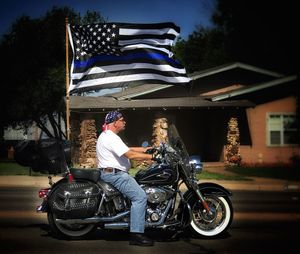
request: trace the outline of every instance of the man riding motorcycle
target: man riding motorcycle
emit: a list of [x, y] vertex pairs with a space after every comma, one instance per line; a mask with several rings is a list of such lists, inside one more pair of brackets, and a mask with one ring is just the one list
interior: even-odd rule
[[98, 138], [96, 148], [98, 163], [98, 167], [101, 172], [101, 178], [115, 187], [122, 193], [129, 198], [131, 202], [130, 223], [130, 239], [129, 244], [134, 245], [153, 245], [153, 241], [144, 235], [145, 223], [145, 214], [147, 201], [147, 197], [145, 192], [136, 181], [128, 172], [131, 166], [130, 163], [130, 159], [145, 160], [152, 160], [152, 155], [145, 153], [146, 149], [143, 147], [133, 147], [129, 148], [121, 139], [117, 134], [125, 129], [126, 122], [121, 112], [117, 111], [109, 111], [106, 116], [103, 131]]
[[[168, 126], [168, 142], [160, 144], [155, 150], [154, 162], [145, 169], [141, 169], [134, 175], [134, 182], [125, 171], [128, 167], [128, 159], [125, 154], [130, 158], [150, 159], [152, 155], [143, 153], [147, 148], [130, 148], [121, 143], [121, 152], [117, 149], [115, 159], [119, 160], [121, 155], [125, 162], [116, 165], [108, 158], [99, 158], [99, 168], [95, 169], [69, 168], [67, 164], [62, 179], [55, 183], [50, 181], [50, 188], [44, 188], [39, 191], [39, 196], [42, 200], [42, 204], [37, 207], [37, 211], [47, 213], [49, 225], [53, 236], [65, 239], [81, 239], [88, 236], [97, 229], [103, 230], [128, 229], [135, 228], [131, 232], [130, 243], [143, 246], [152, 245], [153, 241], [143, 234], [143, 228], [160, 230], [168, 229], [175, 233], [186, 232], [195, 237], [214, 237], [227, 231], [231, 224], [233, 217], [233, 207], [230, 199], [231, 193], [220, 185], [214, 183], [198, 181], [198, 177], [201, 171], [197, 170], [196, 164], [192, 161], [178, 132], [176, 127], [173, 123]], [[143, 205], [140, 211], [145, 222], [131, 216], [135, 197], [121, 193], [123, 187], [118, 188], [117, 178], [132, 188], [124, 179], [128, 179], [129, 183], [136, 182], [146, 195], [146, 213]], [[120, 139], [110, 128], [118, 128], [123, 130], [126, 121], [117, 113], [111, 118], [107, 118], [102, 137], [107, 138], [103, 145], [104, 152], [108, 145], [115, 144], [110, 137]], [[142, 197], [142, 191], [137, 190]]]

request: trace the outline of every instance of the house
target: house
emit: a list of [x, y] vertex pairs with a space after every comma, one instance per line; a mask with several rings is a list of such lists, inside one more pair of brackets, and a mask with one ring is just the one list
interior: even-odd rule
[[297, 114], [296, 116], [297, 107], [296, 86], [299, 80], [295, 75], [275, 79], [267, 82], [256, 84], [250, 87], [244, 87], [236, 90], [213, 96], [211, 101], [222, 101], [230, 99], [238, 99], [242, 98], [254, 102], [256, 107], [247, 108], [246, 111], [251, 138], [251, 144], [245, 144], [240, 146], [240, 152], [245, 163], [281, 164], [291, 163], [293, 159], [300, 158], [299, 136], [299, 130], [296, 124], [297, 120]]
[[[48, 139], [49, 138], [47, 134], [39, 128], [35, 122], [32, 123], [26, 127], [22, 125], [13, 126], [9, 126], [4, 129], [3, 138], [3, 140], [0, 145], [0, 158], [8, 158], [6, 157], [12, 158], [13, 151], [15, 146], [21, 141], [26, 141], [34, 143], [36, 143], [40, 140]], [[61, 128], [63, 133], [65, 133], [65, 126], [64, 119], [61, 117], [60, 121], [58, 121], [58, 116], [56, 113], [54, 116], [57, 123], [60, 122], [61, 124]], [[45, 124], [45, 125], [49, 132], [54, 135], [54, 132], [50, 122], [47, 118]]]
[[295, 90], [299, 79], [296, 75], [286, 76], [282, 74], [243, 63], [235, 62], [202, 71], [190, 75], [193, 81], [190, 87], [153, 84], [146, 84], [108, 93], [101, 97], [87, 96], [71, 96], [70, 101], [72, 137], [75, 143], [79, 134], [78, 127], [83, 120], [92, 118], [95, 122], [96, 129], [100, 129], [107, 111], [117, 109], [122, 111], [127, 120], [126, 131], [122, 134], [125, 141], [130, 145], [135, 146], [141, 144], [144, 140], [151, 141], [152, 137], [152, 126], [155, 119], [163, 117], [176, 124], [180, 134], [185, 143], [190, 154], [200, 155], [203, 162], [224, 162], [225, 151], [227, 139], [228, 123], [232, 117], [237, 118], [240, 135], [240, 151], [242, 162], [251, 164], [262, 163], [289, 163], [293, 157], [300, 156], [300, 149], [297, 144], [296, 111], [297, 103]]

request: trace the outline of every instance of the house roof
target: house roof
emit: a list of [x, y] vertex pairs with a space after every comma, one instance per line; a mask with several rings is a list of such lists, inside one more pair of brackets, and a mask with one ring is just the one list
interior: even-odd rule
[[190, 76], [193, 80], [205, 77], [232, 70], [237, 69], [239, 69], [261, 74], [267, 76], [271, 77], [278, 78], [283, 76], [283, 74], [264, 69], [254, 66], [247, 64], [246, 64], [239, 62], [236, 62], [232, 63], [226, 64], [212, 68], [197, 72], [192, 73]]
[[[286, 77], [282, 74], [242, 63], [237, 62], [220, 66], [191, 74], [190, 77], [194, 80], [194, 84], [190, 88], [179, 86], [155, 84], [146, 84], [127, 88], [122, 91], [99, 97], [77, 96], [70, 96], [70, 109], [74, 111], [91, 111], [115, 109], [129, 109], [178, 108], [193, 108], [234, 107], [251, 107], [260, 102], [250, 95], [259, 96], [253, 92], [262, 90], [267, 92], [266, 88], [276, 88], [278, 94], [282, 95], [280, 84], [290, 83], [298, 78], [296, 75]], [[262, 93], [259, 97], [264, 97], [266, 93]]]
[[243, 95], [257, 91], [263, 90], [264, 89], [274, 87], [283, 84], [293, 81], [294, 81], [298, 78], [297, 75], [293, 75], [289, 76], [283, 77], [277, 79], [262, 83], [247, 87], [243, 87], [236, 90], [223, 93], [212, 97], [211, 100], [214, 101], [219, 101], [232, 98], [238, 96]]
[[[193, 89], [199, 90], [199, 93], [205, 93], [212, 90], [221, 89], [224, 87], [243, 83], [244, 84], [251, 84], [277, 78], [283, 77], [283, 74], [260, 68], [250, 65], [239, 62], [232, 63], [226, 64], [212, 68], [197, 72], [193, 73], [189, 75], [192, 80], [193, 84]], [[109, 95], [116, 99], [121, 100], [136, 98], [150, 94], [170, 88], [176, 87], [172, 85], [152, 84], [145, 84], [139, 86], [127, 88], [120, 92], [115, 93]]]
[[159, 108], [163, 109], [168, 108], [196, 108], [201, 107], [212, 108], [219, 107], [223, 108], [234, 107], [234, 108], [241, 107], [250, 107], [255, 105], [250, 102], [245, 100], [233, 101], [229, 101], [215, 102], [209, 101], [201, 97], [191, 97], [173, 98], [153, 99], [131, 100], [117, 100], [113, 98], [105, 97], [97, 97], [75, 96], [70, 96], [70, 109], [73, 111], [95, 111], [100, 110], [123, 109], [148, 109]]

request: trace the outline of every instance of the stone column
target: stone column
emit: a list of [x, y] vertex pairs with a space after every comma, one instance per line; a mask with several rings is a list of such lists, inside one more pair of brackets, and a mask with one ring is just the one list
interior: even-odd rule
[[159, 146], [162, 142], [164, 143], [168, 143], [168, 123], [166, 118], [162, 117], [158, 118], [156, 118], [154, 123], [153, 126], [152, 140], [151, 141], [154, 147], [155, 146]]
[[227, 142], [227, 144], [225, 148], [225, 163], [228, 165], [240, 165], [241, 161], [240, 148], [240, 135], [238, 126], [238, 122], [237, 118], [233, 117], [231, 117], [228, 123]]
[[79, 166], [83, 168], [96, 168], [97, 166], [96, 150], [97, 134], [96, 129], [95, 120], [91, 119], [86, 119], [81, 121], [79, 137], [78, 137], [80, 145], [79, 152]]

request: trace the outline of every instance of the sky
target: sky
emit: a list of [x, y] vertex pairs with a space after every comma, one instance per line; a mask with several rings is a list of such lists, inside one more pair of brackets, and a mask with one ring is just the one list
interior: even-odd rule
[[212, 25], [210, 18], [214, 8], [216, 0], [2, 0], [0, 6], [0, 36], [8, 32], [11, 25], [15, 20], [23, 15], [29, 16], [32, 18], [38, 18], [44, 16], [47, 11], [51, 10], [53, 6], [62, 7], [66, 6], [71, 7], [75, 12], [79, 12], [83, 16], [87, 10], [97, 11], [110, 22], [139, 23], [148, 23], [173, 22], [181, 28], [180, 36], [185, 39], [195, 30], [198, 25], [208, 27]]

